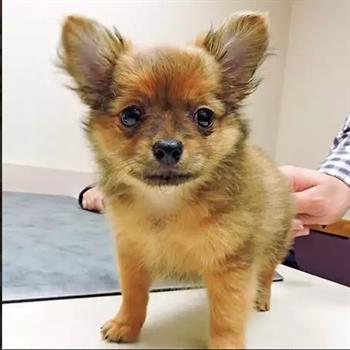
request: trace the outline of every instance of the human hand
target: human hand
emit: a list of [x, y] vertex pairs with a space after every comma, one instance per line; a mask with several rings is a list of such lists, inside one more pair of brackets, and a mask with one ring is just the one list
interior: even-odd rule
[[83, 195], [82, 202], [82, 207], [87, 210], [102, 212], [104, 210], [105, 206], [104, 200], [104, 196], [102, 192], [98, 186], [95, 186], [86, 191]]
[[281, 166], [280, 170], [290, 181], [294, 191], [294, 195], [296, 205], [297, 215], [292, 224], [292, 230], [295, 236], [299, 236], [308, 234], [310, 225], [318, 224], [321, 225], [327, 225], [332, 223], [343, 216], [350, 207], [350, 187], [340, 180], [335, 177], [316, 171], [308, 169], [289, 166]]

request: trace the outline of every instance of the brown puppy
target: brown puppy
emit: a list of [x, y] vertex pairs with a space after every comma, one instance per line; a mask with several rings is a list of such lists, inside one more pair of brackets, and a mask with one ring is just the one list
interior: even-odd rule
[[256, 147], [249, 144], [247, 124], [240, 112], [240, 102], [258, 86], [254, 73], [265, 57], [268, 44], [267, 24], [264, 15], [252, 13], [240, 13], [229, 17], [221, 27], [198, 39], [193, 46], [180, 48], [164, 46], [145, 49], [133, 48], [117, 31], [111, 32], [93, 20], [77, 16], [68, 17], [64, 22], [60, 57], [63, 67], [75, 80], [77, 93], [91, 109], [85, 125], [101, 172], [101, 185], [106, 197], [107, 210], [116, 235], [123, 302], [118, 314], [101, 329], [105, 339], [112, 341], [134, 341], [138, 336], [145, 319], [150, 283], [157, 277], [201, 277], [207, 286], [210, 308], [210, 348], [244, 348], [247, 320], [254, 301], [259, 310], [268, 310], [270, 306], [270, 288], [275, 267], [286, 254], [290, 239], [289, 231], [293, 212], [288, 184], [272, 162]]

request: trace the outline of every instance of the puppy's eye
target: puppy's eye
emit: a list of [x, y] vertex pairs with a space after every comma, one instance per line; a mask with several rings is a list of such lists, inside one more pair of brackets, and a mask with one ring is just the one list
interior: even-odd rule
[[194, 117], [195, 120], [198, 125], [203, 128], [208, 128], [212, 126], [213, 122], [213, 117], [214, 113], [210, 109], [203, 107], [202, 107], [195, 112]]
[[129, 127], [133, 127], [138, 123], [142, 116], [142, 112], [140, 108], [136, 106], [131, 106], [124, 109], [121, 114], [121, 120], [124, 126]]

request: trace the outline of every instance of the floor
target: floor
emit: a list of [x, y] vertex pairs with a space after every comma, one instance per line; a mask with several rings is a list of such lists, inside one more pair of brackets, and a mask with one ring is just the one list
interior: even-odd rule
[[[13, 303], [3, 305], [3, 348], [8, 349], [20, 348], [27, 349], [60, 349], [97, 348], [105, 349], [134, 348], [152, 349], [161, 348], [204, 348], [207, 339], [208, 329], [208, 318], [206, 294], [203, 289], [151, 293], [148, 315], [142, 334], [137, 344], [108, 344], [101, 340], [99, 330], [104, 321], [112, 317], [121, 301], [121, 296], [86, 298], [37, 302]], [[350, 349], [350, 288], [280, 265], [279, 270], [284, 277], [283, 282], [273, 284], [272, 310], [268, 312], [262, 313], [254, 312], [250, 321], [247, 336], [247, 348], [329, 348]]]
[[3, 192], [3, 300], [11, 300], [53, 297], [67, 295], [117, 291], [119, 287], [114, 259], [114, 253], [113, 240], [106, 220], [103, 215], [81, 210], [76, 199], [65, 196], [10, 192]]

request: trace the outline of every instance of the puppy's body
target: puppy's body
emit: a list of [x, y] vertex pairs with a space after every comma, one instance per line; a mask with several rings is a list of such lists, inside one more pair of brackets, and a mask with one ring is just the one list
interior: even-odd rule
[[240, 103], [256, 86], [253, 76], [264, 55], [267, 45], [267, 32], [264, 17], [252, 13], [232, 17], [218, 30], [198, 40], [194, 48], [162, 47], [144, 50], [135, 50], [117, 34], [113, 34], [93, 21], [78, 17], [69, 17], [64, 25], [62, 41], [64, 51], [62, 58], [65, 69], [75, 78], [78, 93], [91, 110], [86, 125], [101, 173], [101, 185], [106, 196], [107, 211], [116, 234], [123, 301], [122, 306], [117, 316], [103, 327], [104, 338], [114, 341], [131, 341], [136, 339], [145, 320], [149, 286], [156, 277], [202, 278], [207, 285], [210, 307], [211, 329], [209, 345], [214, 348], [243, 348], [247, 317], [255, 299], [258, 310], [269, 310], [270, 288], [275, 267], [284, 257], [290, 241], [289, 230], [293, 213], [288, 184], [270, 160], [247, 141], [248, 129], [240, 113]]
[[174, 273], [203, 275], [206, 271], [218, 269], [225, 259], [243, 250], [257, 268], [267, 263], [276, 264], [283, 258], [288, 242], [286, 234], [290, 225], [291, 210], [286, 213], [285, 208], [290, 196], [286, 182], [266, 157], [256, 147], [244, 144], [240, 150], [241, 156], [237, 170], [233, 173], [231, 164], [222, 163], [214, 179], [209, 183], [188, 186], [184, 185], [179, 188], [144, 188], [134, 185], [121, 185], [121, 194], [114, 190], [109, 192], [108, 186], [104, 187], [108, 202], [109, 215], [115, 217], [118, 242], [123, 241], [127, 245], [132, 244], [133, 248], [140, 252], [143, 262], [155, 276], [170, 276]]

